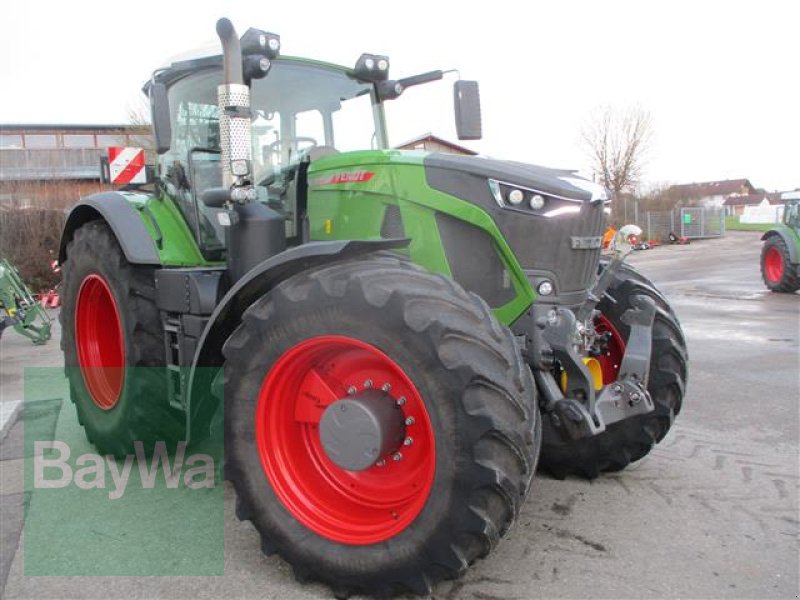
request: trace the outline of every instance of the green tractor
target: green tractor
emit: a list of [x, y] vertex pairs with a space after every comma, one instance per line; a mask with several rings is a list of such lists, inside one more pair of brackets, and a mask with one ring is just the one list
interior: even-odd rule
[[[538, 465], [560, 479], [571, 474], [592, 478], [642, 458], [666, 435], [681, 407], [687, 376], [685, 339], [673, 310], [652, 283], [623, 262], [627, 239], [609, 257], [600, 257], [608, 204], [605, 190], [571, 172], [485, 158], [390, 150], [383, 108], [410, 87], [443, 78], [442, 70], [392, 81], [387, 56], [363, 54], [353, 68], [279, 55], [279, 36], [252, 28], [239, 38], [229, 20], [216, 23], [223, 54], [182, 60], [157, 71], [144, 89], [150, 100], [158, 164], [153, 188], [104, 193], [83, 199], [69, 215], [59, 253], [63, 271], [62, 343], [73, 400], [88, 437], [103, 453], [129, 454], [134, 441], [203, 440], [220, 420], [225, 440], [225, 474], [237, 493], [237, 515], [255, 524], [265, 553], [277, 552], [292, 565], [298, 580], [316, 579], [329, 584], [337, 595], [427, 593], [436, 581], [456, 577], [491, 551], [516, 519]], [[477, 82], [457, 81], [453, 95], [459, 139], [479, 139], [481, 127]]]
[[787, 192], [782, 195], [785, 205], [782, 224], [766, 232], [761, 238], [764, 242], [761, 254], [761, 272], [763, 280], [768, 289], [774, 292], [793, 293], [800, 288], [800, 192]]

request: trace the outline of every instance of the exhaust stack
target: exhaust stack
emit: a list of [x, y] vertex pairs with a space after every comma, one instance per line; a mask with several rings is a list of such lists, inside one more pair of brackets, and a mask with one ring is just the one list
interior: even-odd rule
[[[223, 186], [226, 188], [241, 188], [247, 185], [251, 169], [251, 134], [250, 89], [244, 84], [240, 41], [230, 20], [221, 17], [216, 25], [216, 30], [221, 42], [223, 54], [223, 82], [218, 88], [218, 102], [220, 114], [220, 137]], [[250, 200], [249, 195], [242, 189], [241, 197], [232, 189], [231, 196], [235, 201]]]
[[[248, 55], [245, 59], [251, 67], [246, 74], [243, 70], [242, 44], [232, 24], [228, 19], [222, 18], [217, 22], [216, 29], [222, 45], [223, 57], [223, 82], [218, 88], [219, 120], [223, 187], [209, 189], [204, 194], [204, 201], [208, 206], [225, 207], [225, 226], [227, 251], [226, 259], [230, 281], [234, 283], [263, 261], [283, 251], [286, 247], [285, 217], [257, 200], [258, 196], [252, 180], [250, 80], [264, 76], [269, 69], [269, 57], [276, 55], [280, 44], [276, 35], [249, 29], [244, 38], [246, 52], [254, 47], [261, 54], [258, 61], [249, 60], [255, 55]], [[258, 68], [252, 69], [254, 63]]]

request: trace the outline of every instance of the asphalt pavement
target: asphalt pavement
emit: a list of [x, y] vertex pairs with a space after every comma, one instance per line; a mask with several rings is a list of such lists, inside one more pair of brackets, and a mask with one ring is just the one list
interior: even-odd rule
[[[441, 583], [434, 589], [434, 598], [510, 599], [515, 598], [797, 598], [799, 593], [798, 488], [800, 295], [770, 294], [761, 283], [758, 266], [760, 243], [758, 233], [730, 232], [723, 239], [699, 241], [686, 246], [661, 247], [633, 254], [631, 262], [658, 285], [671, 301], [684, 327], [690, 352], [689, 384], [683, 410], [667, 438], [646, 458], [622, 472], [590, 482], [578, 479], [558, 481], [539, 475], [516, 525], [491, 556], [477, 563], [458, 581]], [[0, 416], [14, 413], [3, 429], [0, 456], [1, 489], [0, 582], [3, 598], [331, 598], [330, 590], [317, 584], [300, 585], [280, 558], [262, 556], [253, 526], [236, 521], [232, 489], [226, 485], [223, 496], [224, 542], [224, 575], [173, 577], [46, 577], [25, 575], [21, 510], [31, 502], [31, 490], [23, 478], [22, 421], [10, 406], [23, 398], [23, 367], [61, 365], [57, 326], [53, 341], [39, 349], [7, 330], [0, 343]], [[77, 445], [84, 442], [68, 400], [55, 413], [59, 432]], [[95, 532], [72, 545], [78, 561]], [[175, 555], [187, 551], [175, 542]], [[197, 520], [189, 513], [187, 527]]]

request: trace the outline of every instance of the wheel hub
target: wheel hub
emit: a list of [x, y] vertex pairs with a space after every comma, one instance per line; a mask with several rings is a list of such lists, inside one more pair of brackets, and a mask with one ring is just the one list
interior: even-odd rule
[[[386, 541], [410, 525], [425, 506], [433, 483], [436, 467], [436, 446], [433, 427], [421, 394], [400, 365], [376, 347], [356, 338], [336, 335], [324, 335], [303, 340], [286, 350], [269, 370], [260, 388], [256, 414], [256, 442], [264, 472], [277, 496], [290, 513], [312, 531], [335, 542], [353, 545], [366, 545]], [[347, 440], [356, 431], [364, 431], [370, 443], [332, 442], [327, 450], [322, 439]], [[344, 401], [345, 413], [356, 415], [353, 419], [334, 418], [334, 409], [327, 409]], [[377, 447], [379, 452], [399, 443], [402, 447], [373, 461], [371, 450]], [[341, 455], [358, 454], [359, 450], [368, 452], [371, 460], [348, 460]], [[330, 422], [323, 437], [321, 433], [323, 419]], [[398, 441], [398, 430], [403, 431], [406, 437]], [[362, 419], [373, 424], [356, 426]]]
[[382, 457], [396, 449], [403, 441], [405, 432], [404, 415], [390, 395], [378, 390], [366, 390], [355, 396], [345, 397], [334, 402], [325, 409], [319, 425], [319, 432], [322, 445], [329, 459], [341, 468], [351, 471], [360, 471], [370, 468]]
[[765, 269], [767, 277], [771, 282], [778, 283], [782, 280], [783, 276], [784, 266], [783, 257], [780, 251], [776, 247], [772, 247], [767, 250], [765, 261]]
[[82, 281], [76, 299], [74, 329], [78, 363], [89, 395], [97, 407], [103, 410], [110, 410], [115, 407], [121, 396], [124, 383], [125, 348], [119, 309], [110, 287], [103, 277], [91, 272]]

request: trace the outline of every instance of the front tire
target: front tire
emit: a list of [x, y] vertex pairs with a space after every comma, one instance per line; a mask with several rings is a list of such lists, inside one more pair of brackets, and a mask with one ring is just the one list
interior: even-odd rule
[[184, 413], [169, 406], [167, 394], [165, 350], [158, 311], [156, 306], [153, 268], [128, 264], [111, 228], [104, 221], [96, 220], [79, 227], [67, 247], [67, 259], [63, 265], [62, 309], [59, 316], [62, 329], [62, 347], [71, 396], [88, 439], [102, 452], [120, 457], [134, 452], [134, 441], [141, 441], [146, 452], [150, 452], [157, 441], [172, 442], [185, 439]]
[[792, 264], [787, 247], [783, 239], [778, 235], [771, 235], [763, 244], [760, 261], [762, 278], [768, 289], [773, 292], [786, 293], [793, 293], [800, 288], [800, 279], [796, 266]]
[[541, 468], [558, 479], [573, 475], [594, 479], [604, 472], [615, 472], [644, 457], [664, 438], [681, 408], [687, 381], [687, 354], [685, 338], [676, 315], [664, 297], [649, 280], [626, 264], [618, 271], [614, 281], [597, 307], [601, 311], [600, 328], [611, 331], [610, 351], [615, 357], [602, 357], [604, 383], [608, 383], [607, 374], [617, 372], [630, 328], [620, 318], [631, 306], [631, 298], [636, 295], [647, 295], [656, 302], [656, 313], [653, 326], [651, 361], [648, 390], [656, 407], [648, 414], [635, 416], [609, 425], [604, 432], [596, 436], [575, 440], [564, 438], [545, 415], [543, 422], [543, 438]]
[[[331, 585], [338, 597], [360, 592], [384, 596], [402, 592], [428, 593], [436, 580], [458, 576], [475, 560], [489, 553], [515, 520], [536, 468], [540, 435], [535, 386], [508, 329], [497, 322], [483, 301], [444, 278], [393, 256], [377, 255], [318, 268], [292, 277], [255, 302], [243, 315], [242, 322], [225, 344], [225, 399], [226, 473], [237, 491], [237, 516], [251, 520], [260, 534], [265, 553], [277, 552], [291, 564], [298, 580], [316, 579]], [[360, 393], [367, 388], [384, 391], [401, 409], [413, 444], [403, 445], [379, 457], [375, 464], [358, 471], [341, 470], [320, 447], [320, 413], [330, 401]]]

